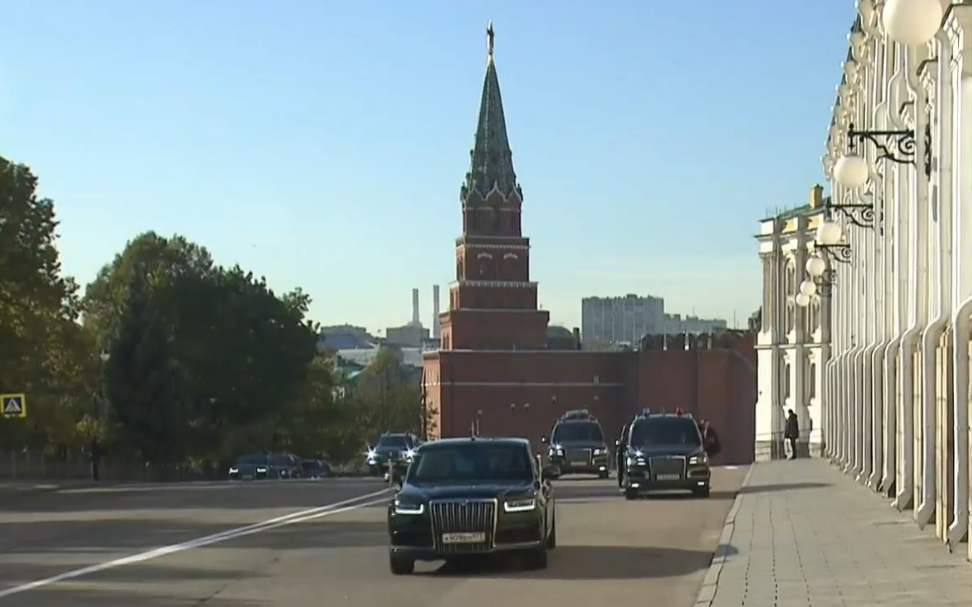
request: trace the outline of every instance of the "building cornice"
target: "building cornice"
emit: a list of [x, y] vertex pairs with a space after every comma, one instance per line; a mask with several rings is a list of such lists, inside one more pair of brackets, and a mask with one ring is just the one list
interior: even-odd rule
[[489, 244], [467, 243], [459, 243], [457, 246], [458, 249], [469, 249], [508, 250], [512, 249], [519, 250], [529, 250], [531, 245], [511, 244]]
[[539, 282], [531, 281], [526, 282], [514, 281], [475, 280], [462, 280], [450, 283], [450, 288], [465, 286], [475, 287], [522, 288], [537, 288]]

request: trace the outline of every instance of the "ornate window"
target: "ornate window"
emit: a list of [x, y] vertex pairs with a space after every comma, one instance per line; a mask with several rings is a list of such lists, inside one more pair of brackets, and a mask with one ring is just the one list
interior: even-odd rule
[[795, 296], [797, 292], [797, 276], [795, 259], [792, 257], [788, 257], [785, 271], [784, 290], [784, 295], [786, 299], [786, 312], [785, 333], [788, 334], [794, 330], [796, 326], [796, 309]]

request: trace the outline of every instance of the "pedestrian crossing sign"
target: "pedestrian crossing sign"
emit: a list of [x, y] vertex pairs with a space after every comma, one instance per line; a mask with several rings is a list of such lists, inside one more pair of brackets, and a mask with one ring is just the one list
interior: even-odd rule
[[26, 401], [25, 394], [0, 394], [0, 412], [4, 418], [26, 418]]

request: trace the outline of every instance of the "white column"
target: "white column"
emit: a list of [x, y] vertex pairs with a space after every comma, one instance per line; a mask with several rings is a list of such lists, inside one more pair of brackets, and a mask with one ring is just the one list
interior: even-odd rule
[[[940, 76], [943, 97], [949, 98], [949, 143], [943, 153], [942, 164], [949, 169], [950, 205], [952, 209], [952, 256], [951, 273], [953, 324], [952, 381], [951, 391], [953, 425], [951, 429], [953, 448], [951, 455], [953, 478], [945, 481], [951, 483], [953, 502], [953, 514], [946, 531], [946, 541], [951, 549], [969, 536], [970, 516], [969, 467], [969, 318], [972, 313], [972, 264], [968, 258], [972, 253], [972, 121], [972, 44], [969, 39], [972, 34], [972, 5], [953, 9], [944, 29], [949, 64]], [[972, 545], [968, 554], [972, 558]]]

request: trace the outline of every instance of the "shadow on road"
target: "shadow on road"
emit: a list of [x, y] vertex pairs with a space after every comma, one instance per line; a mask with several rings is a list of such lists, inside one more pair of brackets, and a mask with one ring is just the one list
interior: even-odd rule
[[[143, 520], [103, 520], [94, 525], [82, 523], [0, 524], [0, 553], [9, 556], [21, 554], [31, 559], [41, 555], [70, 560], [72, 554], [81, 559], [95, 555], [101, 561], [192, 541], [240, 527], [187, 521]], [[227, 548], [240, 549], [285, 550], [345, 547], [365, 547], [387, 544], [386, 522], [351, 522], [337, 521], [330, 517], [322, 518], [285, 525], [238, 537], [233, 537], [196, 548], [200, 550]], [[0, 582], [8, 580], [9, 566], [4, 563], [0, 568]], [[62, 567], [62, 571], [72, 567]]]
[[215, 607], [273, 607], [270, 602], [235, 599], [222, 599], [217, 596], [208, 598], [177, 599], [163, 593], [137, 592], [122, 590], [117, 591], [76, 588], [67, 589], [54, 586], [35, 590], [22, 595], [14, 595], [6, 599], [0, 597], [0, 606], [33, 607], [69, 606], [74, 607], [173, 607], [177, 605]]
[[110, 486], [100, 487], [0, 494], [0, 512], [23, 513], [42, 513], [144, 510], [160, 509], [173, 510], [246, 510], [280, 508], [312, 508], [391, 488], [385, 483], [368, 479], [340, 480], [323, 479], [319, 481], [280, 481], [233, 483]]
[[813, 489], [831, 487], [831, 483], [807, 482], [793, 482], [791, 483], [784, 483], [764, 485], [747, 486], [740, 489], [739, 493], [745, 494], [756, 493], [763, 493], [785, 491], [808, 489]]
[[[0, 599], [0, 607], [8, 605], [20, 607], [47, 607], [57, 605], [70, 605], [74, 607], [166, 607], [181, 603], [165, 590], [176, 580], [178, 584], [193, 583], [201, 584], [199, 592], [205, 595], [224, 587], [234, 580], [261, 577], [256, 571], [206, 568], [171, 567], [152, 562], [148, 562], [109, 569], [59, 583], [41, 587]], [[53, 565], [5, 563], [0, 576], [0, 589], [5, 589], [58, 575], [73, 568]], [[262, 607], [260, 603], [232, 601], [220, 602], [217, 597], [204, 602], [205, 606]], [[81, 588], [73, 582], [84, 584]], [[197, 598], [201, 602], [206, 596]]]
[[[663, 547], [577, 546], [559, 546], [551, 553], [548, 568], [543, 570], [526, 570], [523, 558], [514, 554], [461, 561], [447, 562], [433, 572], [416, 574], [431, 576], [463, 576], [489, 578], [504, 577], [524, 579], [587, 580], [611, 580], [677, 577], [693, 573], [708, 568], [713, 556], [712, 552]], [[728, 554], [735, 554], [736, 550], [730, 546]]]

